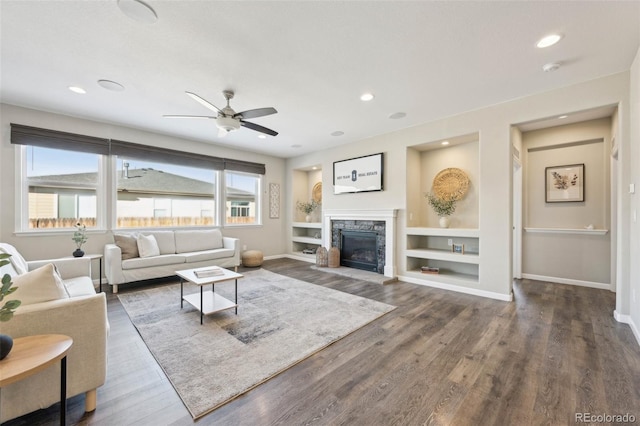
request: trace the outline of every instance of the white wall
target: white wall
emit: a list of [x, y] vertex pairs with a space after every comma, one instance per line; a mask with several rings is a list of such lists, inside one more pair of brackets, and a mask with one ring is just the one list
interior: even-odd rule
[[[512, 182], [511, 125], [607, 105], [621, 105], [623, 110], [619, 117], [623, 126], [629, 126], [629, 72], [619, 74], [457, 115], [403, 130], [370, 138], [347, 145], [293, 158], [287, 160], [287, 181], [291, 182], [293, 170], [321, 162], [323, 170], [323, 209], [330, 209], [393, 208], [398, 209], [398, 235], [395, 245], [397, 256], [403, 259], [406, 245], [405, 230], [407, 226], [408, 210], [419, 198], [413, 194], [412, 181], [406, 171], [408, 162], [413, 165], [419, 163], [419, 156], [411, 147], [432, 141], [441, 140], [458, 135], [479, 133], [478, 176], [479, 221], [481, 262], [479, 282], [476, 289], [507, 296], [511, 291], [511, 196]], [[332, 184], [332, 165], [334, 161], [376, 153], [385, 152], [384, 192], [333, 195]], [[630, 137], [623, 131], [619, 142], [628, 149]], [[294, 202], [288, 194], [287, 204]], [[406, 271], [399, 270], [399, 275]]]
[[[629, 257], [630, 269], [629, 273], [630, 291], [630, 298], [621, 301], [617, 308], [619, 313], [625, 315], [630, 314], [630, 323], [637, 339], [640, 344], [640, 225], [637, 218], [640, 214], [640, 93], [640, 48], [631, 68], [630, 89], [630, 115], [632, 119], [629, 130], [631, 142], [629, 152], [631, 160], [630, 180], [622, 183], [623, 190], [628, 188], [628, 183], [634, 183], [636, 187], [635, 194], [628, 194], [628, 191], [622, 191], [621, 197], [630, 198], [630, 211], [623, 211], [622, 220], [630, 219], [630, 236]], [[622, 270], [626, 269], [623, 263]]]
[[[225, 235], [241, 238], [241, 245], [246, 245], [248, 249], [258, 249], [263, 251], [265, 255], [279, 255], [286, 251], [286, 247], [283, 236], [285, 232], [285, 218], [270, 219], [268, 205], [268, 183], [278, 183], [284, 187], [285, 176], [284, 169], [284, 159], [232, 149], [227, 147], [177, 138], [108, 124], [2, 104], [0, 118], [0, 203], [1, 207], [0, 230], [0, 240], [14, 245], [28, 259], [43, 259], [70, 255], [74, 248], [70, 232], [64, 232], [51, 235], [35, 234], [36, 235], [15, 234], [15, 192], [16, 182], [19, 178], [16, 173], [14, 146], [10, 144], [10, 123], [14, 123], [105, 138], [110, 138], [174, 149], [228, 158], [234, 158], [266, 164], [266, 171], [262, 193], [263, 226], [255, 227], [246, 226], [228, 227], [222, 230]], [[110, 232], [98, 231], [89, 233], [89, 239], [83, 248], [90, 253], [102, 253], [105, 243], [113, 241]]]

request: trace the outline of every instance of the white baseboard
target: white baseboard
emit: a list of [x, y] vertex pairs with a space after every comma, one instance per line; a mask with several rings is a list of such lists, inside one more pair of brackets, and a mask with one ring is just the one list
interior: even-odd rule
[[522, 278], [541, 281], [563, 284], [573, 285], [594, 288], [599, 289], [610, 290], [611, 288], [610, 283], [601, 283], [586, 281], [570, 279], [537, 275], [531, 274], [527, 274], [523, 273]]
[[629, 325], [639, 346], [640, 346], [640, 329], [634, 322], [630, 315], [621, 314], [614, 310], [614, 319], [620, 323], [624, 323]]
[[494, 299], [509, 302], [513, 301], [513, 292], [506, 294], [499, 293], [478, 289], [431, 281], [404, 276], [398, 276], [398, 280], [411, 283], [416, 284], [453, 291], [466, 294]]

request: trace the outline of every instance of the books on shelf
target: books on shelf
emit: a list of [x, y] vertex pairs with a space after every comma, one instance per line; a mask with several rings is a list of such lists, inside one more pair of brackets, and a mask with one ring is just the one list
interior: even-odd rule
[[439, 274], [439, 268], [437, 267], [422, 266], [421, 268], [421, 272], [423, 273], [430, 274]]
[[223, 268], [216, 266], [205, 268], [194, 271], [194, 274], [199, 278], [204, 278], [216, 276], [224, 275], [224, 271]]

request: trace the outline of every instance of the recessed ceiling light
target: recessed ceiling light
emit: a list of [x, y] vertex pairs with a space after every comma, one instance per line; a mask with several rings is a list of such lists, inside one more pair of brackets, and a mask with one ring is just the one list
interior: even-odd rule
[[360, 99], [365, 102], [370, 101], [374, 99], [374, 95], [371, 93], [365, 93], [361, 95]]
[[448, 141], [443, 141], [442, 140], [441, 145], [449, 145], [450, 142]]
[[564, 119], [568, 117], [567, 115], [562, 115], [557, 118], [559, 119]]
[[123, 13], [130, 18], [139, 22], [146, 23], [155, 23], [158, 18], [156, 13], [150, 6], [143, 2], [138, 0], [118, 0], [118, 6]]
[[406, 113], [402, 112], [397, 112], [392, 114], [388, 117], [391, 119], [400, 119], [406, 117]]
[[80, 87], [76, 86], [69, 86], [68, 89], [73, 92], [79, 94], [86, 94], [86, 90]]
[[560, 68], [560, 64], [558, 63], [548, 63], [544, 65], [543, 66], [543, 71], [546, 72], [551, 72], [555, 71]]
[[560, 41], [562, 37], [561, 35], [557, 34], [551, 34], [540, 39], [536, 45], [539, 48], [545, 48], [553, 45]]
[[330, 135], [335, 137], [344, 135], [344, 132], [342, 131], [335, 131], [331, 133], [332, 134]]
[[266, 139], [267, 136], [264, 134], [260, 134], [259, 133], [258, 138], [262, 139]]
[[108, 90], [115, 91], [124, 91], [124, 86], [119, 83], [110, 80], [102, 79], [98, 80], [98, 84], [102, 87]]

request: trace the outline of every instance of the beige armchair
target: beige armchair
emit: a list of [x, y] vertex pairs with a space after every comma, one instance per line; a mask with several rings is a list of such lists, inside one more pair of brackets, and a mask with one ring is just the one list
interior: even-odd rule
[[[97, 405], [97, 388], [105, 383], [106, 377], [106, 357], [108, 328], [106, 298], [104, 293], [96, 293], [90, 275], [90, 258], [68, 258], [26, 262], [11, 245], [0, 243], [0, 252], [12, 253], [11, 264], [0, 268], [0, 276], [8, 273], [14, 277], [20, 276], [49, 263], [55, 264], [62, 279], [68, 297], [28, 304], [22, 304], [16, 311], [13, 318], [7, 322], [0, 322], [0, 333], [16, 338], [25, 336], [43, 334], [62, 334], [70, 336], [74, 341], [67, 357], [67, 398], [85, 393], [85, 411], [94, 411]], [[59, 392], [60, 366], [56, 365], [4, 388], [0, 392], [0, 423], [39, 409], [46, 408], [58, 402], [60, 397]], [[21, 287], [11, 295], [20, 300]], [[27, 290], [22, 290], [24, 298]]]

